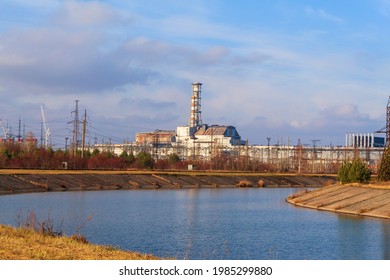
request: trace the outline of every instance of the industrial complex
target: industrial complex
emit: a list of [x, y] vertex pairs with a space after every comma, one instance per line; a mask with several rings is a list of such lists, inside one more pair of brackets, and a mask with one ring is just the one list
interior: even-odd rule
[[[187, 125], [178, 126], [175, 130], [159, 130], [144, 132], [138, 132], [135, 136], [135, 141], [131, 142], [127, 141], [121, 144], [103, 143], [86, 144], [85, 137], [87, 119], [85, 110], [84, 120], [80, 123], [78, 109], [78, 100], [76, 100], [76, 108], [74, 112], [74, 120], [68, 123], [73, 124], [73, 140], [65, 137], [65, 152], [68, 148], [67, 140], [70, 139], [69, 148], [74, 156], [80, 151], [83, 158], [85, 150], [115, 153], [119, 156], [125, 152], [135, 156], [141, 152], [148, 152], [155, 161], [169, 159], [173, 154], [176, 158], [197, 164], [204, 163], [209, 164], [210, 168], [221, 169], [270, 170], [285, 172], [312, 173], [335, 173], [343, 161], [359, 157], [369, 165], [373, 172], [377, 171], [384, 149], [390, 142], [390, 97], [387, 104], [386, 121], [386, 127], [374, 132], [346, 132], [345, 137], [345, 146], [317, 146], [318, 140], [312, 140], [312, 145], [302, 145], [299, 140], [297, 145], [271, 144], [268, 137], [268, 145], [252, 145], [247, 141], [242, 140], [238, 130], [232, 125], [218, 124], [210, 125], [202, 121], [202, 83], [195, 81], [192, 85], [192, 91], [189, 107], [189, 120]], [[38, 141], [32, 134], [26, 134], [21, 128], [21, 123], [19, 119], [19, 126], [18, 135], [14, 135], [0, 123], [4, 133], [3, 143], [16, 143], [37, 145]], [[43, 108], [41, 105], [43, 125], [41, 125], [41, 146], [45, 148], [50, 146], [50, 131], [46, 124]], [[78, 132], [82, 123], [82, 133]]]
[[[128, 142], [120, 144], [96, 144], [91, 148], [120, 154], [125, 151], [135, 155], [142, 151], [149, 152], [155, 160], [168, 158], [171, 154], [176, 154], [181, 160], [208, 161], [218, 158], [233, 161], [254, 162], [276, 166], [278, 170], [285, 171], [320, 173], [336, 172], [341, 162], [358, 157], [366, 161], [375, 173], [378, 166], [383, 150], [390, 138], [390, 104], [387, 105], [387, 118], [386, 127], [379, 131], [366, 133], [345, 133], [345, 146], [317, 146], [315, 139], [312, 146], [304, 146], [299, 143], [295, 146], [289, 145], [270, 145], [269, 140], [267, 145], [249, 145], [248, 141], [243, 141], [236, 128], [230, 125], [209, 125], [202, 122], [202, 83], [194, 82], [192, 86], [189, 121], [188, 125], [180, 126], [175, 130], [158, 130], [150, 132], [137, 132], [135, 142]], [[379, 135], [386, 133], [386, 138]]]
[[140, 132], [136, 134], [136, 141], [120, 144], [97, 144], [92, 147], [104, 151], [109, 150], [118, 154], [126, 151], [135, 154], [141, 151], [147, 151], [153, 154], [156, 159], [164, 158], [173, 153], [177, 154], [182, 159], [208, 160], [212, 157], [222, 152], [226, 155], [238, 155], [236, 149], [242, 149], [247, 145], [246, 141], [241, 140], [241, 137], [235, 127], [230, 125], [210, 125], [202, 123], [201, 99], [202, 87], [202, 83], [196, 82], [192, 84], [192, 92], [190, 110], [189, 124], [184, 126], [179, 126], [175, 131], [171, 130], [158, 130], [151, 132]]

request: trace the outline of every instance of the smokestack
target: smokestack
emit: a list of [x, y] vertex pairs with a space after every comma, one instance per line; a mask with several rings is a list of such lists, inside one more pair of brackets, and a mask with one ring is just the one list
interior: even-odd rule
[[201, 89], [202, 83], [196, 82], [192, 84], [192, 90], [193, 92], [191, 98], [191, 102], [190, 121], [190, 127], [198, 127], [202, 126], [201, 111]]

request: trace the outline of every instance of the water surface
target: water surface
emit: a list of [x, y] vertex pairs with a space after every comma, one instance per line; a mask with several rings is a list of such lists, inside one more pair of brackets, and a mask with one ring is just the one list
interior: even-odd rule
[[79, 232], [86, 236], [90, 242], [116, 246], [123, 249], [155, 254], [161, 257], [172, 257], [180, 259], [350, 259], [390, 259], [390, 221], [372, 218], [363, 218], [295, 207], [285, 202], [287, 196], [299, 190], [293, 189], [263, 189], [201, 189], [179, 190], [141, 190], [49, 193], [43, 193], [0, 196], [0, 223], [14, 225], [19, 224], [29, 211], [35, 211], [40, 220], [51, 219], [58, 225], [63, 222], [61, 228], [69, 235]]

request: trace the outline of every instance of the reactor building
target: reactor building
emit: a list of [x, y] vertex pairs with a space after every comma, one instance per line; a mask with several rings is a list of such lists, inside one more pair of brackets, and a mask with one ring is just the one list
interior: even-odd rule
[[[369, 164], [373, 171], [377, 169], [385, 146], [389, 144], [390, 134], [390, 97], [387, 108], [387, 121], [386, 128], [372, 133], [349, 132], [345, 134], [345, 146], [315, 146], [317, 140], [313, 140], [313, 146], [301, 145], [299, 140], [295, 146], [279, 141], [272, 146], [268, 139], [268, 145], [249, 145], [247, 141], [243, 141], [236, 128], [231, 125], [209, 125], [202, 122], [202, 83], [194, 82], [192, 86], [192, 93], [190, 101], [189, 121], [187, 125], [179, 126], [174, 130], [156, 130], [152, 132], [137, 132], [135, 142], [127, 142], [120, 144], [96, 144], [91, 148], [111, 152], [119, 155], [124, 151], [135, 155], [143, 151], [149, 152], [155, 160], [168, 158], [172, 154], [177, 154], [181, 160], [207, 161], [217, 157], [234, 160], [252, 162], [276, 166], [278, 170], [299, 172], [303, 171], [315, 173], [327, 173], [335, 171], [337, 166], [344, 161], [359, 157]], [[377, 135], [386, 133], [386, 139]]]
[[106, 145], [96, 144], [94, 148], [101, 150], [109, 150], [119, 154], [123, 151], [127, 151], [136, 154], [141, 151], [146, 151], [150, 152], [157, 158], [164, 158], [175, 152], [180, 158], [185, 159], [189, 158], [196, 159], [207, 160], [215, 154], [217, 149], [221, 150], [225, 153], [229, 153], [234, 147], [246, 145], [246, 141], [241, 140], [241, 137], [235, 127], [231, 125], [212, 125], [204, 124], [202, 120], [202, 83], [194, 82], [192, 85], [192, 93], [190, 101], [190, 108], [189, 121], [187, 125], [177, 127], [176, 130], [156, 130], [152, 132], [140, 132], [136, 133], [135, 142], [130, 142], [122, 144]]
[[235, 127], [230, 125], [229, 126], [221, 125], [211, 125], [203, 124], [201, 113], [201, 90], [202, 84], [197, 82], [192, 84], [192, 90], [189, 125], [177, 127], [176, 134], [176, 143], [180, 145], [189, 146], [195, 145], [198, 149], [204, 149], [213, 144], [216, 145], [221, 145], [227, 147], [241, 145], [245, 145]]

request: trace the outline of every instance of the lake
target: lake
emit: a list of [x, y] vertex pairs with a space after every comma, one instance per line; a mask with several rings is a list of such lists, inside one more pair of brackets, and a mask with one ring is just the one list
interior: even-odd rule
[[34, 211], [40, 220], [50, 219], [68, 235], [80, 232], [92, 243], [111, 245], [122, 249], [154, 254], [160, 257], [183, 259], [237, 259], [241, 260], [252, 259], [300, 260], [305, 259], [348, 259], [377, 260], [390, 258], [390, 220], [359, 217], [299, 208], [286, 203], [284, 198], [300, 190], [294, 189], [234, 188], [232, 189], [203, 189], [103, 191], [38, 193], [0, 196], [0, 223], [17, 226], [25, 218], [28, 212]]

